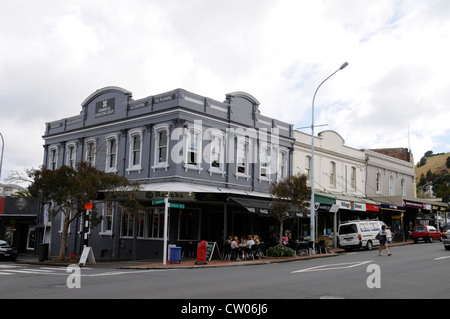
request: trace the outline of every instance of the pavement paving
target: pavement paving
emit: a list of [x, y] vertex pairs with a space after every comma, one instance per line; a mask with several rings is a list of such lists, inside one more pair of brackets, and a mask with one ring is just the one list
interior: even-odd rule
[[[86, 266], [92, 267], [98, 265], [105, 268], [126, 269], [178, 269], [183, 268], [187, 269], [215, 267], [230, 267], [277, 263], [297, 261], [301, 260], [319, 258], [323, 258], [336, 256], [341, 253], [346, 251], [339, 248], [333, 248], [327, 253], [288, 257], [272, 257], [264, 256], [258, 259], [242, 260], [237, 261], [235, 260], [228, 261], [219, 259], [207, 260], [205, 264], [199, 264], [195, 258], [182, 258], [181, 262], [177, 263], [173, 263], [167, 262], [165, 265], [161, 259], [126, 260], [118, 259], [96, 259], [96, 263], [86, 263]], [[52, 256], [49, 260], [39, 261], [38, 255], [28, 254], [19, 254], [15, 263], [21, 263], [42, 265], [65, 266], [78, 263], [80, 259], [72, 259], [68, 258], [64, 261], [59, 261], [57, 256]], [[409, 244], [413, 244], [412, 239], [405, 242], [395, 242], [390, 244], [390, 246], [395, 246]], [[379, 249], [376, 246], [374, 250]]]

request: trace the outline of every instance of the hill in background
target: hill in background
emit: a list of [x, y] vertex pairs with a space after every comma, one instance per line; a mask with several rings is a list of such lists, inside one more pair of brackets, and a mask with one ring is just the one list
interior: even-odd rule
[[447, 168], [446, 165], [447, 158], [450, 157], [450, 153], [432, 154], [425, 158], [427, 162], [423, 165], [418, 167], [419, 163], [415, 167], [416, 179], [419, 180], [422, 174], [426, 175], [429, 169], [430, 171], [437, 176], [441, 176], [449, 172], [450, 172], [450, 168]]

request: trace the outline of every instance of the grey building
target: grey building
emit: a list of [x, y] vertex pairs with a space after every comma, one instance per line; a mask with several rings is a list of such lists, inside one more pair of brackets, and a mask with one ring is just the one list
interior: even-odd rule
[[[293, 139], [293, 125], [261, 115], [259, 101], [248, 93], [238, 92], [226, 94], [226, 99], [222, 102], [180, 89], [135, 100], [130, 91], [117, 87], [106, 87], [92, 93], [83, 101], [80, 115], [47, 123], [44, 138], [44, 165], [52, 170], [63, 165], [74, 166], [76, 162], [87, 161], [98, 169], [124, 176], [141, 184], [141, 190], [136, 197], [146, 206], [146, 210], [135, 214], [127, 214], [118, 204], [107, 206], [100, 202], [96, 203], [97, 210], [103, 214], [103, 221], [97, 228], [90, 231], [89, 243], [96, 257], [125, 258], [144, 258], [162, 256], [164, 207], [160, 205], [154, 205], [152, 201], [169, 197], [170, 202], [182, 204], [184, 208], [169, 208], [169, 243], [184, 246], [186, 254], [195, 248], [199, 240], [216, 241], [220, 246], [228, 235], [258, 234], [267, 239], [275, 229], [276, 222], [268, 213], [270, 198], [268, 192], [270, 183], [292, 174]], [[56, 254], [59, 249], [60, 217], [56, 217], [51, 223], [45, 223], [47, 240], [51, 239], [51, 254]], [[66, 255], [81, 252], [81, 221], [71, 225]]]

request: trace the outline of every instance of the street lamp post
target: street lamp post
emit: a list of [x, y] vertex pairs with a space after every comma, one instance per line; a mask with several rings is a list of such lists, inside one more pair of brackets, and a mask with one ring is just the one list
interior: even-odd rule
[[310, 182], [311, 190], [310, 213], [310, 238], [314, 249], [315, 237], [315, 208], [314, 177], [314, 103], [316, 95], [319, 89], [323, 84], [325, 82], [336, 73], [341, 70], [348, 66], [348, 62], [345, 62], [334, 72], [321, 82], [315, 91], [312, 102], [312, 113], [311, 136], [311, 165], [310, 170], [311, 168]]
[[0, 136], [2, 140], [2, 151], [0, 161], [0, 180], [1, 182], [1, 177], [2, 167], [3, 161], [4, 145], [4, 139], [2, 134], [0, 132]]

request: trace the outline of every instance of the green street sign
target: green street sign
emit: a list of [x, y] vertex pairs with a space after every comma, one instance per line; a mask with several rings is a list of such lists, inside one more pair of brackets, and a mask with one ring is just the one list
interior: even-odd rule
[[152, 205], [155, 205], [164, 204], [164, 201], [166, 200], [162, 199], [157, 199], [159, 200], [154, 200], [152, 201]]
[[174, 208], [184, 209], [185, 207], [185, 205], [183, 204], [173, 203], [169, 203], [169, 207]]

